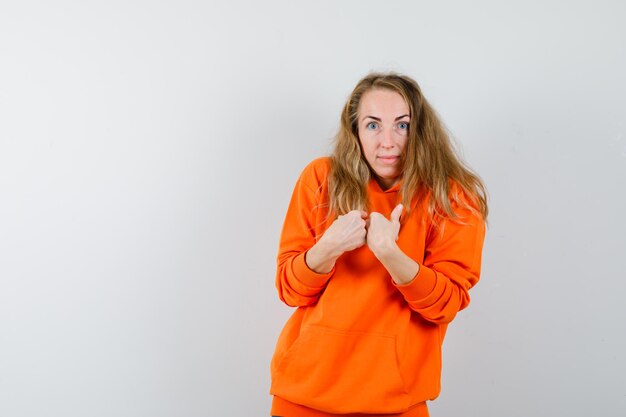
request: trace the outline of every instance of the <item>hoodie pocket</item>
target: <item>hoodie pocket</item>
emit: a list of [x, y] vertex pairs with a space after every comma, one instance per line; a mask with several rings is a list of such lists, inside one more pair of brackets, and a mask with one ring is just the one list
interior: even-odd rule
[[395, 413], [404, 411], [410, 406], [410, 399], [398, 367], [395, 336], [375, 333], [345, 331], [317, 326], [304, 326], [300, 335], [285, 355], [278, 365], [272, 383], [272, 393], [290, 401], [323, 411], [340, 414], [345, 413]]

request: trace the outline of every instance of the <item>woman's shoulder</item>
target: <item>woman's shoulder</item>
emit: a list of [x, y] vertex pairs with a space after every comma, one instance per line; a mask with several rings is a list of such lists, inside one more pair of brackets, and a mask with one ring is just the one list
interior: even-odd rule
[[332, 164], [332, 159], [328, 156], [323, 156], [314, 159], [306, 165], [304, 170], [312, 171], [318, 173], [324, 173], [329, 174]]
[[465, 187], [459, 182], [451, 179], [449, 182], [449, 197], [451, 201], [457, 202], [468, 205], [473, 206], [476, 204], [477, 195], [475, 190], [472, 190]]
[[479, 196], [475, 191], [462, 186], [462, 184], [454, 180], [450, 180], [448, 197], [451, 207], [458, 216], [463, 217], [468, 215], [482, 217]]
[[314, 159], [305, 166], [300, 175], [300, 180], [311, 186], [317, 186], [323, 183], [327, 182], [330, 171], [332, 166], [332, 162], [331, 158], [327, 156], [323, 156]]

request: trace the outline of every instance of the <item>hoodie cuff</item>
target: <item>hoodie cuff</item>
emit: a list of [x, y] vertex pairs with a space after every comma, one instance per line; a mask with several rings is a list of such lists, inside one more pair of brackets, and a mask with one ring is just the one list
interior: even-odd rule
[[294, 276], [301, 284], [312, 289], [320, 289], [324, 287], [335, 271], [334, 265], [330, 272], [323, 274], [318, 273], [310, 269], [306, 263], [305, 258], [307, 251], [295, 256], [292, 266]]
[[425, 267], [421, 264], [419, 264], [419, 270], [413, 280], [406, 284], [397, 284], [392, 280], [393, 285], [399, 290], [407, 301], [412, 303], [416, 303], [425, 298], [433, 291], [436, 285], [437, 279], [436, 273], [432, 269]]

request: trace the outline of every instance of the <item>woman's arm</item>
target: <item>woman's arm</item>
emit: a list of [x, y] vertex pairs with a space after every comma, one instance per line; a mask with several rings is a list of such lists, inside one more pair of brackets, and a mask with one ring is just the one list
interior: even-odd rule
[[336, 218], [317, 241], [315, 230], [319, 230], [317, 209], [324, 206], [327, 202], [321, 186], [326, 177], [323, 172], [315, 172], [324, 168], [317, 159], [305, 168], [295, 187], [284, 222], [281, 234], [277, 262], [276, 284], [280, 299], [290, 306], [304, 306], [314, 304], [334, 272], [335, 262], [343, 253], [364, 245], [366, 232], [365, 225], [366, 212], [355, 210]]
[[371, 213], [367, 223], [367, 243], [370, 249], [379, 260], [385, 267], [390, 274], [395, 284], [401, 285], [406, 284], [414, 279], [420, 268], [419, 264], [412, 259], [403, 252], [396, 243], [400, 228], [400, 218], [403, 206], [399, 204], [393, 210], [388, 221], [382, 214], [375, 212]]
[[[370, 226], [368, 230], [368, 245], [390, 274], [397, 289], [402, 293], [410, 308], [429, 321], [437, 323], [446, 323], [451, 321], [457, 313], [469, 304], [469, 289], [479, 281], [482, 249], [485, 232], [485, 226], [482, 219], [468, 210], [457, 209], [456, 213], [460, 216], [461, 223], [447, 219], [442, 221], [438, 228], [433, 228], [427, 240], [423, 263], [421, 264], [406, 255], [392, 239], [394, 227], [399, 228], [399, 222], [395, 223], [393, 213], [390, 221], [378, 213], [372, 213]], [[372, 242], [370, 246], [370, 234]]]
[[405, 285], [414, 280], [420, 269], [420, 265], [401, 250], [394, 241], [394, 244], [384, 249], [380, 250], [375, 254], [380, 261], [387, 270], [391, 276], [393, 281], [397, 285]]
[[320, 239], [306, 254], [305, 260], [310, 269], [319, 273], [327, 273], [332, 270], [337, 259], [345, 252], [353, 250], [365, 244], [366, 228], [365, 229], [367, 214], [365, 211], [354, 210], [346, 214], [339, 216], [324, 233]]
[[277, 258], [276, 282], [279, 298], [287, 305], [296, 307], [310, 305], [316, 302], [320, 294], [334, 272], [333, 268], [319, 273], [309, 267], [306, 261], [308, 251], [313, 250], [314, 254], [318, 249], [312, 250], [316, 244], [315, 231], [316, 214], [314, 208], [319, 206], [318, 196], [314, 189], [305, 182], [311, 175], [312, 168], [309, 164], [305, 169], [296, 183], [282, 227]]

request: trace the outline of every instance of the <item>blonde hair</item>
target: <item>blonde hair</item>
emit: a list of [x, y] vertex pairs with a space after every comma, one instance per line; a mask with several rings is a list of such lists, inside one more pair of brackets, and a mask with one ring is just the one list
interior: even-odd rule
[[399, 93], [404, 99], [410, 110], [410, 120], [407, 144], [402, 155], [402, 184], [400, 190], [401, 200], [409, 215], [417, 203], [428, 197], [428, 213], [431, 219], [442, 218], [459, 219], [453, 208], [453, 204], [480, 215], [485, 222], [488, 214], [486, 190], [482, 181], [460, 158], [455, 151], [451, 140], [437, 114], [424, 97], [417, 83], [409, 77], [394, 73], [371, 73], [358, 82], [345, 105], [341, 115], [340, 129], [335, 138], [335, 146], [331, 158], [332, 165], [329, 178], [330, 210], [337, 215], [344, 214], [355, 209], [368, 209], [367, 185], [373, 174], [363, 154], [358, 136], [358, 110], [361, 97], [368, 91], [374, 89], [384, 89]]

